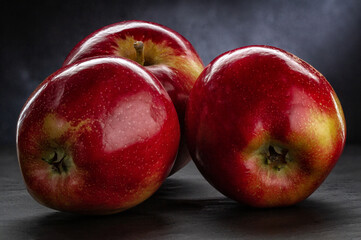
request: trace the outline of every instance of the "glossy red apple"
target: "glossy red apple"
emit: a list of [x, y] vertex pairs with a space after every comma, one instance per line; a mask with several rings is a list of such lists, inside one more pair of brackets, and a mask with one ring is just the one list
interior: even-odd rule
[[47, 78], [29, 98], [20, 115], [17, 130], [17, 143], [18, 157], [22, 173], [29, 192], [37, 201], [46, 206], [63, 211], [91, 214], [109, 214], [122, 211], [138, 204], [153, 194], [159, 187], [170, 171], [175, 159], [179, 142], [180, 132], [177, 114], [169, 96], [157, 79], [145, 69], [132, 61], [116, 57], [106, 57], [86, 60], [62, 68]]
[[278, 48], [266, 46], [248, 46], [224, 53], [209, 64], [199, 77], [190, 95], [186, 115], [186, 130], [189, 147], [192, 157], [202, 174], [215, 188], [232, 199], [257, 207], [270, 207], [291, 205], [307, 198], [323, 181], [333, 168], [343, 149], [345, 142], [345, 122], [342, 108], [335, 92], [325, 78], [310, 65], [292, 54]]
[[[164, 26], [154, 23], [142, 21], [126, 21], [110, 25], [96, 31], [88, 36], [74, 47], [66, 59], [64, 65], [70, 64], [85, 58], [104, 55], [124, 57], [136, 61], [142, 65], [155, 75], [161, 82], [170, 96], [176, 108], [180, 121], [181, 129], [183, 129], [184, 115], [186, 103], [190, 92], [197, 78], [204, 67], [200, 58], [189, 41], [178, 33]], [[188, 151], [184, 142], [184, 138], [181, 138], [181, 144], [177, 159], [172, 170], [171, 174], [183, 167], [190, 159]]]

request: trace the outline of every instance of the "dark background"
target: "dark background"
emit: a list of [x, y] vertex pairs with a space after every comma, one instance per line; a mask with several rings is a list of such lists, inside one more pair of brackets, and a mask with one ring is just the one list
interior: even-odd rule
[[15, 134], [17, 118], [26, 99], [41, 81], [60, 67], [67, 54], [77, 42], [92, 32], [106, 25], [125, 20], [139, 19], [156, 22], [169, 27], [183, 35], [192, 43], [206, 65], [214, 58], [225, 51], [251, 44], [265, 44], [282, 48], [298, 56], [311, 64], [325, 76], [334, 88], [340, 99], [346, 116], [348, 131], [347, 143], [361, 143], [361, 124], [361, 92], [361, 1], [355, 0], [331, 1], [249, 1], [151, 1], [136, 0], [127, 2], [117, 1], [48, 1], [41, 4], [32, 1], [22, 2], [16, 1], [1, 3], [1, 47], [0, 130], [0, 145], [15, 146]]

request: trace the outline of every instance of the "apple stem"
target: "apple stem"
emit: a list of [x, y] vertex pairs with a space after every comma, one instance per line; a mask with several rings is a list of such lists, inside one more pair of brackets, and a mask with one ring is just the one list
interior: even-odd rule
[[136, 60], [134, 60], [140, 64], [140, 65], [144, 66], [145, 59], [144, 58], [144, 45], [142, 41], [138, 41], [134, 42], [134, 45], [133, 45], [136, 51]]

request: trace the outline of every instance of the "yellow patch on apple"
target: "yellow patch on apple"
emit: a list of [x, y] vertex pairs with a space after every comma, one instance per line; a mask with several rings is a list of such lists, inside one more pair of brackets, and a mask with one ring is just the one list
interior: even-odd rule
[[303, 124], [298, 129], [298, 131], [294, 132], [290, 135], [290, 140], [295, 147], [295, 149], [300, 149], [298, 150], [313, 153], [309, 160], [313, 160], [312, 166], [316, 169], [323, 169], [327, 164], [327, 162], [333, 160], [329, 157], [333, 154], [334, 145], [337, 144], [336, 140], [337, 136], [341, 129], [341, 127], [335, 114], [327, 114], [317, 110], [311, 108], [306, 116], [304, 116], [305, 120], [299, 119], [297, 124]]
[[[185, 55], [182, 56], [177, 53], [175, 49], [169, 47], [165, 41], [161, 43], [155, 43], [150, 40], [146, 40], [143, 42], [144, 46], [144, 58], [145, 60], [144, 65], [147, 66], [154, 65], [163, 64], [176, 69], [180, 70], [187, 75], [191, 75], [194, 80], [197, 78], [203, 69], [202, 63], [198, 59], [195, 55], [190, 57]], [[117, 45], [114, 49], [116, 55], [130, 59], [136, 61], [136, 52], [133, 46], [137, 40], [130, 36], [128, 36], [124, 39], [120, 38], [115, 41]]]
[[78, 132], [83, 129], [89, 131], [90, 129], [89, 123], [92, 122], [88, 119], [82, 120], [76, 123], [74, 122], [76, 121], [69, 122], [59, 117], [52, 113], [49, 113], [44, 119], [43, 127], [43, 131], [49, 138], [50, 139], [56, 139], [60, 138], [63, 134], [69, 131], [74, 132]]

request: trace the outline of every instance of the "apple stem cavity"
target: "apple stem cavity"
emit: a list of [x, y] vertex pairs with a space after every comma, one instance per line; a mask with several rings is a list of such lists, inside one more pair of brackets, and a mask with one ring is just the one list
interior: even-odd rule
[[266, 151], [265, 162], [268, 165], [273, 169], [279, 171], [283, 168], [285, 167], [289, 160], [288, 151], [287, 149], [276, 146], [269, 145], [271, 146], [268, 147], [268, 151]]
[[44, 161], [51, 165], [51, 167], [52, 171], [58, 174], [67, 173], [69, 170], [72, 164], [72, 159], [70, 155], [65, 152], [63, 148], [57, 148], [47, 153], [42, 159]]
[[135, 61], [141, 65], [144, 66], [145, 61], [144, 56], [144, 45], [142, 41], [136, 41], [133, 46], [134, 46], [136, 53], [136, 59]]

